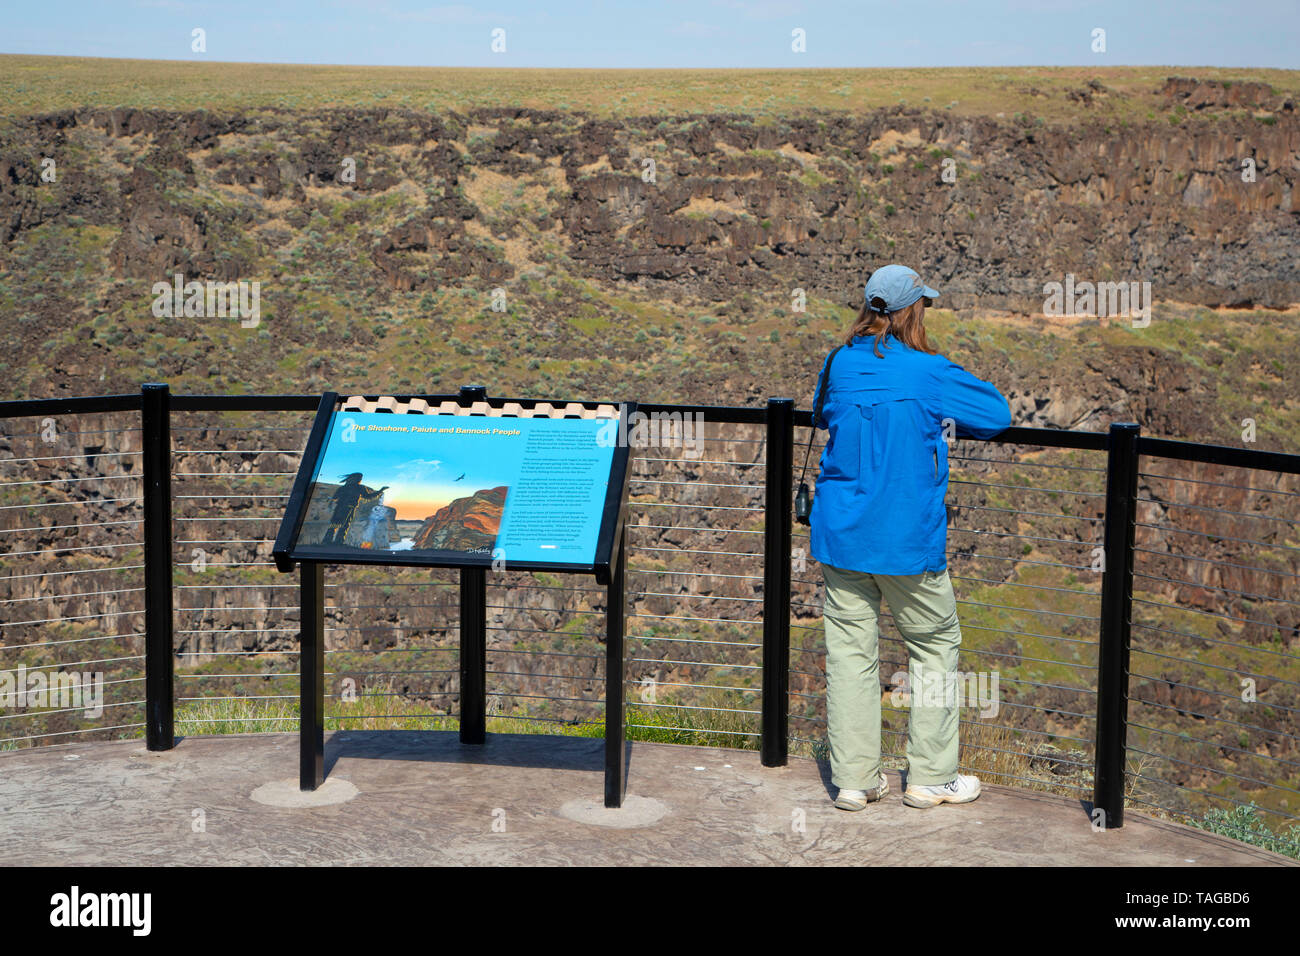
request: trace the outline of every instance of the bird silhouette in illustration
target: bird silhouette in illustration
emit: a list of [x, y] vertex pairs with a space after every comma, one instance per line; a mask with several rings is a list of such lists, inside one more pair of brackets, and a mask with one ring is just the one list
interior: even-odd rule
[[460, 475], [453, 481], [458, 481], [462, 480], [465, 476], [465, 472]]

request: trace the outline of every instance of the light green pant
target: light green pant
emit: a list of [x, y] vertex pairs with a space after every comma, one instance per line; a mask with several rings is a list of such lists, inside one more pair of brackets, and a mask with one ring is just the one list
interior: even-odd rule
[[[876, 575], [822, 565], [826, 588], [824, 619], [825, 626], [828, 733], [833, 784], [844, 789], [873, 790], [878, 784], [881, 768], [881, 687], [879, 679], [878, 624], [882, 595], [909, 650], [909, 674], [934, 676], [956, 672], [961, 638], [951, 581], [946, 570], [905, 576]], [[943, 785], [955, 779], [958, 763], [959, 709], [955, 700], [926, 698], [912, 680], [907, 749], [909, 785]]]

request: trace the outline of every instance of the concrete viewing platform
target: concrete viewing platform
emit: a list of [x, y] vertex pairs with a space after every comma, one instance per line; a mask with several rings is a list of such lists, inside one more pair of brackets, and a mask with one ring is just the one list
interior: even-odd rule
[[142, 740], [84, 743], [0, 753], [0, 844], [4, 859], [31, 865], [632, 865], [1064, 865], [1109, 866], [1296, 865], [1297, 861], [1197, 829], [1128, 811], [1123, 829], [1097, 832], [1080, 800], [985, 783], [982, 796], [972, 804], [919, 810], [903, 806], [901, 780], [891, 772], [886, 800], [853, 814], [835, 809], [826, 765], [794, 758], [786, 768], [762, 768], [756, 752], [647, 743], [630, 744], [625, 807], [603, 808], [603, 739], [490, 734], [486, 746], [462, 746], [454, 732], [338, 731], [326, 738], [327, 781], [315, 794], [299, 793], [297, 734], [186, 737], [171, 751], [150, 753]]

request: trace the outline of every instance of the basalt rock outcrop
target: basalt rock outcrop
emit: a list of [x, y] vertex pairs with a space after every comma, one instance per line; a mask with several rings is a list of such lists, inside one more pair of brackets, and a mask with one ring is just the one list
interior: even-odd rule
[[[0, 148], [0, 236], [7, 246], [40, 223], [71, 216], [112, 230], [110, 265], [119, 278], [159, 278], [168, 268], [211, 279], [264, 278], [284, 229], [303, 230], [338, 199], [418, 192], [421, 203], [397, 222], [355, 206], [343, 215], [375, 226], [354, 252], [372, 281], [399, 293], [453, 281], [508, 282], [519, 274], [492, 239], [517, 237], [522, 216], [562, 243], [573, 264], [593, 277], [719, 300], [742, 288], [794, 288], [842, 301], [874, 263], [899, 253], [922, 263], [953, 307], [1034, 309], [1042, 303], [1041, 284], [1068, 273], [1150, 280], [1159, 297], [1211, 306], [1253, 304], [1279, 308], [1300, 300], [1298, 160], [1300, 124], [1292, 103], [1259, 84], [1225, 84], [1173, 77], [1162, 92], [1193, 115], [1175, 126], [1164, 118], [1112, 126], [1083, 109], [1073, 125], [1044, 124], [1029, 117], [956, 116], [904, 106], [857, 115], [807, 115], [767, 123], [736, 115], [604, 119], [536, 110], [495, 108], [440, 115], [387, 109], [240, 113], [85, 110], [15, 120]], [[474, 181], [496, 177], [520, 186], [548, 182], [547, 194], [511, 212], [469, 199]], [[40, 182], [41, 159], [57, 160], [63, 186]]]
[[413, 547], [419, 549], [472, 550], [492, 547], [498, 534], [507, 491], [506, 485], [477, 491], [471, 495], [455, 499], [427, 518], [415, 537]]

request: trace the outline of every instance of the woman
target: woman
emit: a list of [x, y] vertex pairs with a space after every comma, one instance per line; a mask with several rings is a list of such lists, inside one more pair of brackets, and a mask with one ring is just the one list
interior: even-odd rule
[[[958, 428], [978, 438], [990, 438], [1010, 425], [1009, 405], [994, 386], [969, 374], [929, 346], [923, 323], [925, 309], [939, 293], [925, 285], [915, 271], [896, 263], [875, 271], [866, 283], [864, 305], [843, 346], [827, 357], [814, 399], [827, 390], [817, 427], [830, 429], [811, 510], [811, 552], [824, 568], [828, 732], [836, 808], [859, 811], [888, 792], [880, 754], [881, 699], [877, 639], [881, 598], [885, 599], [909, 651], [909, 673], [943, 677], [955, 673], [961, 636], [946, 561], [947, 438]], [[922, 808], [973, 801], [980, 794], [979, 778], [957, 773], [959, 709], [951, 694], [918, 694], [914, 681], [909, 717], [906, 805]]]

